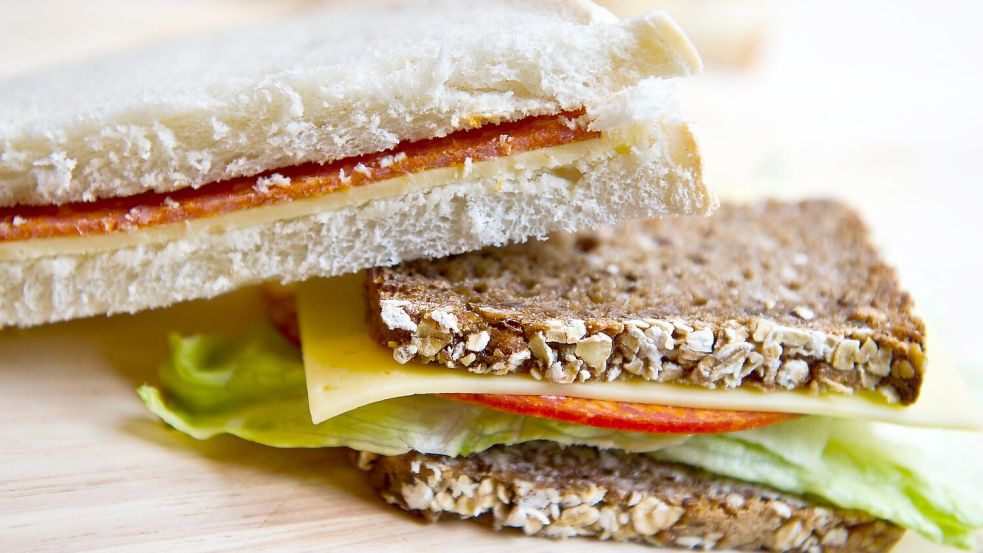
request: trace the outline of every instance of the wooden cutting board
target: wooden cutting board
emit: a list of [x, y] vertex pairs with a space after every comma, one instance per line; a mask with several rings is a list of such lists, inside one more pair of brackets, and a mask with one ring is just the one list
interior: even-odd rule
[[[0, 551], [304, 551], [308, 550], [521, 551], [653, 552], [653, 548], [576, 539], [559, 542], [522, 536], [516, 532], [495, 533], [480, 525], [461, 521], [428, 525], [378, 500], [340, 450], [283, 450], [254, 445], [231, 437], [199, 442], [167, 428], [145, 410], [134, 389], [143, 382], [155, 382], [156, 367], [166, 354], [167, 332], [235, 332], [262, 316], [254, 290], [248, 290], [210, 302], [197, 302], [135, 316], [91, 319], [29, 330], [0, 331]], [[940, 548], [912, 539], [898, 551], [926, 553]]]

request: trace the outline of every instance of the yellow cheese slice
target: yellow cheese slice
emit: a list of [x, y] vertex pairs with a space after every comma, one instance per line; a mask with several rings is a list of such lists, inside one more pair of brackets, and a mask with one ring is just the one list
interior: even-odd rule
[[524, 375], [499, 376], [474, 374], [437, 365], [399, 364], [393, 359], [391, 350], [374, 342], [369, 334], [363, 288], [364, 274], [309, 281], [302, 286], [298, 298], [299, 319], [311, 414], [314, 422], [318, 423], [359, 407], [387, 399], [419, 394], [460, 393], [535, 395], [553, 395], [688, 407], [778, 412], [861, 419], [905, 425], [973, 430], [983, 430], [983, 422], [958, 373], [948, 365], [933, 366], [927, 373], [919, 399], [914, 405], [906, 407], [888, 404], [877, 395], [816, 394], [806, 391], [763, 391], [752, 389], [714, 390], [697, 387], [637, 381], [561, 384], [539, 381]]
[[317, 213], [359, 205], [375, 199], [398, 196], [439, 187], [461, 180], [475, 181], [512, 175], [525, 170], [551, 170], [568, 166], [593, 155], [615, 154], [620, 145], [612, 136], [604, 135], [599, 138], [535, 150], [473, 163], [466, 167], [460, 165], [433, 169], [414, 174], [383, 180], [348, 190], [332, 192], [318, 197], [292, 201], [219, 215], [146, 228], [141, 230], [83, 237], [74, 236], [0, 242], [0, 261], [18, 261], [58, 255], [81, 255], [114, 250], [141, 245], [162, 243], [209, 233], [220, 233], [228, 230], [307, 216]]

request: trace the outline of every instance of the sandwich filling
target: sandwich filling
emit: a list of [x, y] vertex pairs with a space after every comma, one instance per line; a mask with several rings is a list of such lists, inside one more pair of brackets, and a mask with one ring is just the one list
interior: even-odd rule
[[312, 163], [270, 171], [265, 173], [168, 193], [154, 193], [61, 205], [0, 207], [0, 259], [21, 259], [61, 253], [85, 253], [135, 244], [164, 241], [183, 235], [190, 228], [226, 228], [300, 216], [330, 208], [356, 204], [381, 196], [397, 195], [415, 189], [438, 186], [454, 180], [490, 178], [524, 166], [552, 168], [568, 165], [600, 146], [601, 132], [590, 130], [583, 111], [525, 118], [518, 121], [485, 125], [475, 119], [474, 128], [427, 140], [400, 144], [390, 150], [322, 164]]
[[502, 395], [469, 393], [459, 394], [438, 394], [442, 397], [502, 411], [602, 428], [646, 432], [696, 434], [729, 432], [753, 429], [780, 423], [793, 418], [795, 414], [753, 411], [710, 409], [549, 395]]

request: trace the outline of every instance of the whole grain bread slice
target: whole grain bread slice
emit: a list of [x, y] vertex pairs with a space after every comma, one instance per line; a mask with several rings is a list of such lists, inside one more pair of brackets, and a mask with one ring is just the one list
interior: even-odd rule
[[904, 534], [901, 528], [862, 512], [840, 509], [766, 488], [723, 478], [677, 464], [661, 462], [645, 454], [581, 447], [565, 447], [549, 442], [530, 442], [522, 445], [500, 446], [465, 457], [454, 458], [413, 452], [388, 458], [360, 452], [356, 461], [368, 473], [370, 482], [386, 501], [435, 521], [443, 517], [478, 518], [492, 523], [496, 528], [519, 527], [527, 534], [557, 538], [588, 536], [604, 540], [631, 541], [684, 548], [798, 552], [877, 552], [889, 550]]
[[912, 312], [912, 300], [900, 287], [894, 271], [882, 261], [858, 215], [841, 202], [815, 200], [796, 203], [769, 201], [748, 205], [725, 205], [711, 218], [670, 217], [577, 233], [552, 235], [551, 239], [369, 271], [367, 286], [372, 331], [379, 342], [392, 348], [397, 362], [418, 361], [489, 374], [527, 373], [538, 379], [562, 383], [627, 379], [687, 383], [713, 388], [811, 389], [817, 392], [877, 391], [893, 402], [909, 404], [916, 400], [924, 371], [924, 325]]

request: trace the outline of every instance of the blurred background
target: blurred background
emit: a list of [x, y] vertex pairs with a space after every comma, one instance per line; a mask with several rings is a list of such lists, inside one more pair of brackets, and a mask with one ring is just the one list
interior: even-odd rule
[[[933, 357], [958, 364], [983, 392], [983, 337], [977, 334], [983, 301], [983, 216], [980, 212], [983, 141], [983, 2], [972, 0], [868, 0], [860, 3], [842, 0], [609, 0], [601, 2], [623, 17], [660, 7], [669, 11], [691, 35], [706, 60], [706, 74], [681, 82], [680, 96], [698, 127], [704, 150], [706, 176], [725, 197], [749, 198], [765, 195], [789, 197], [832, 196], [843, 198], [864, 213], [881, 248], [897, 268], [928, 323]], [[313, 9], [318, 0], [89, 0], [0, 0], [0, 87], [4, 78], [114, 50], [176, 37], [258, 23], [272, 17]]]

